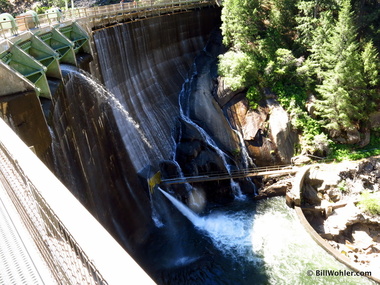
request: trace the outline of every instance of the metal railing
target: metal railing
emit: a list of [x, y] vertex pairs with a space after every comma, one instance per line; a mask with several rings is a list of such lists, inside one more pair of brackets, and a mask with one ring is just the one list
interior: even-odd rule
[[19, 31], [23, 31], [45, 26], [55, 25], [68, 20], [74, 21], [78, 20], [91, 23], [93, 27], [115, 23], [129, 19], [131, 20], [146, 17], [158, 15], [165, 13], [176, 12], [190, 9], [194, 9], [217, 4], [216, 0], [142, 0], [144, 1], [132, 2], [86, 8], [80, 8], [70, 9], [61, 13], [53, 13], [39, 14], [37, 24], [33, 19], [33, 15], [27, 15], [16, 17], [16, 26], [12, 25], [12, 21], [4, 21], [0, 22], [0, 38], [8, 38], [18, 34]]
[[167, 185], [172, 184], [188, 183], [201, 182], [222, 180], [229, 179], [237, 179], [247, 177], [267, 175], [278, 173], [290, 173], [295, 172], [299, 169], [290, 164], [288, 165], [280, 165], [261, 167], [257, 167], [241, 169], [231, 171], [227, 172], [226, 171], [216, 172], [211, 172], [201, 173], [195, 176], [181, 176], [183, 177], [175, 176], [168, 176], [160, 180], [160, 182]]
[[49, 206], [36, 188], [23, 172], [21, 168], [8, 152], [2, 143], [0, 143], [0, 181], [3, 185], [16, 208], [23, 222], [33, 238], [37, 246], [58, 284], [107, 284], [107, 283], [64, 225]]

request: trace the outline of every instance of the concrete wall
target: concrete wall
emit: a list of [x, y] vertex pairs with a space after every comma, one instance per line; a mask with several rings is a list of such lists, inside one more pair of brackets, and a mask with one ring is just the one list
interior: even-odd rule
[[[158, 164], [160, 159], [171, 156], [171, 133], [175, 125], [175, 118], [178, 113], [177, 97], [195, 56], [204, 46], [208, 38], [209, 32], [220, 24], [220, 9], [205, 9], [191, 12], [168, 15], [120, 25], [93, 32], [96, 45], [95, 59], [99, 64], [105, 84], [112, 94], [95, 84], [84, 81], [83, 76], [70, 70], [62, 71], [65, 84], [57, 89], [57, 93], [53, 95], [51, 116], [49, 122], [54, 134], [52, 150], [55, 160], [51, 167], [59, 178], [104, 226], [134, 257], [144, 249], [144, 245], [149, 239], [150, 232], [154, 227], [151, 215], [151, 208], [148, 189], [142, 173], [153, 164]], [[146, 147], [140, 132], [144, 133], [151, 147]], [[124, 106], [119, 106], [112, 100], [113, 95]], [[130, 134], [129, 130], [136, 131]]]

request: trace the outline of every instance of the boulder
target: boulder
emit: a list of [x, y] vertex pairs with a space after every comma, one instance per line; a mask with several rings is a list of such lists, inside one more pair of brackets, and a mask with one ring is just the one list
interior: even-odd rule
[[341, 190], [334, 188], [335, 189], [331, 189], [327, 191], [327, 194], [330, 200], [334, 202], [334, 203], [340, 201], [342, 198], [342, 194]]
[[282, 163], [290, 163], [291, 159], [294, 154], [294, 145], [296, 141], [296, 135], [293, 131], [288, 113], [274, 100], [267, 100], [269, 106], [271, 110], [270, 114], [269, 121], [270, 136], [277, 148], [277, 152], [279, 156]]
[[210, 78], [210, 73], [211, 63], [206, 62], [205, 64], [197, 64], [196, 68], [197, 70], [197, 77], [193, 78], [191, 90], [189, 89], [188, 99], [186, 103], [185, 102], [183, 107], [188, 109], [188, 114], [189, 118], [206, 131], [220, 148], [227, 150], [231, 153], [239, 148], [239, 139], [235, 132], [231, 128], [230, 124], [228, 121], [219, 105], [214, 98], [212, 93], [214, 87]]
[[179, 166], [176, 162], [169, 160], [163, 160], [165, 161], [160, 161], [159, 165], [161, 174], [161, 177], [164, 178], [181, 177], [181, 170]]
[[198, 155], [201, 150], [201, 142], [197, 140], [195, 140], [193, 141], [188, 142], [190, 141], [181, 142], [177, 144], [176, 155], [179, 156], [185, 156], [189, 158], [190, 159], [192, 159], [198, 156]]
[[258, 193], [259, 194], [255, 196], [255, 199], [260, 199], [269, 197], [280, 196], [284, 196], [291, 187], [292, 185], [290, 180], [286, 179], [287, 180], [281, 180], [269, 186], [259, 189]]
[[315, 119], [316, 117], [315, 110], [316, 112], [315, 103], [316, 99], [314, 95], [310, 95], [306, 103], [306, 107], [307, 111], [310, 116], [311, 117]]
[[311, 205], [320, 205], [321, 203], [321, 198], [319, 197], [317, 192], [311, 185], [307, 184], [303, 186], [303, 198], [305, 202]]
[[371, 129], [375, 128], [379, 128], [380, 126], [380, 111], [376, 111], [378, 112], [371, 113], [369, 118], [370, 124]]
[[369, 231], [369, 227], [365, 224], [358, 223], [360, 224], [354, 224], [351, 229], [352, 233], [353, 243], [354, 241], [356, 248], [366, 249], [370, 247], [372, 245], [373, 241]]
[[297, 165], [302, 165], [311, 163], [311, 161], [312, 161], [310, 157], [305, 155], [298, 155], [300, 156], [296, 156], [291, 159], [292, 164]]
[[225, 105], [235, 97], [235, 96], [244, 91], [244, 89], [240, 89], [235, 91], [232, 90], [226, 85], [225, 84], [223, 77], [220, 77], [220, 75], [217, 79], [217, 88], [215, 96], [216, 94], [216, 99], [219, 105], [222, 107]]
[[244, 140], [255, 140], [255, 139], [259, 131], [265, 130], [265, 123], [267, 119], [268, 115], [266, 109], [260, 107], [256, 110], [248, 110], [245, 116], [244, 120], [239, 121], [243, 122], [242, 127], [242, 132]]
[[347, 138], [346, 142], [349, 144], [354, 144], [359, 143], [361, 139], [360, 132], [356, 129], [352, 129], [348, 131], [347, 132]]

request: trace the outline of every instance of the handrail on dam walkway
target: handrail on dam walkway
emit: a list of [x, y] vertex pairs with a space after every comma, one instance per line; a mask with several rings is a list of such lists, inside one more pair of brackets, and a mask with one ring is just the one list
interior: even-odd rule
[[[33, 92], [39, 97], [52, 99], [51, 83], [48, 79], [55, 79], [62, 80], [63, 77], [60, 64], [69, 64], [77, 67], [79, 58], [91, 61], [93, 53], [93, 44], [91, 40], [91, 34], [94, 30], [131, 21], [194, 10], [202, 8], [215, 6], [217, 0], [144, 0], [137, 2], [132, 2], [88, 8], [79, 8], [62, 11], [57, 8], [50, 9], [44, 14], [39, 15], [33, 11], [28, 11], [13, 18], [13, 16], [7, 13], [0, 14], [0, 72], [3, 76], [0, 76], [0, 96], [28, 92]], [[13, 81], [18, 84], [9, 84]]]
[[50, 9], [44, 14], [36, 15], [35, 11], [29, 11], [18, 16], [14, 19], [5, 17], [0, 20], [0, 37], [5, 39], [14, 36], [23, 31], [31, 30], [45, 26], [54, 26], [66, 21], [75, 21], [88, 23], [93, 27], [99, 27], [127, 20], [131, 20], [164, 14], [177, 12], [200, 8], [210, 6], [219, 5], [218, 0], [143, 0], [136, 2], [129, 2], [110, 5], [70, 9], [63, 11], [56, 9]]

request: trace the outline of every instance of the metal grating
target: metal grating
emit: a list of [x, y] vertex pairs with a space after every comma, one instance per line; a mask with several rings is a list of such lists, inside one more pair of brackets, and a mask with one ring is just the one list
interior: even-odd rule
[[[106, 285], [107, 283], [72, 236], [24, 173], [18, 164], [17, 160], [13, 160], [9, 153], [5, 149], [1, 142], [0, 145], [0, 183], [3, 182], [4, 188], [10, 199], [15, 207], [23, 222], [52, 273], [59, 284]], [[4, 284], [0, 282], [0, 285]]]
[[29, 255], [29, 253], [23, 242], [17, 229], [7, 209], [12, 205], [6, 204], [11, 202], [4, 198], [5, 194], [1, 184], [0, 187], [0, 284], [10, 284], [21, 285], [44, 284], [35, 265]]

